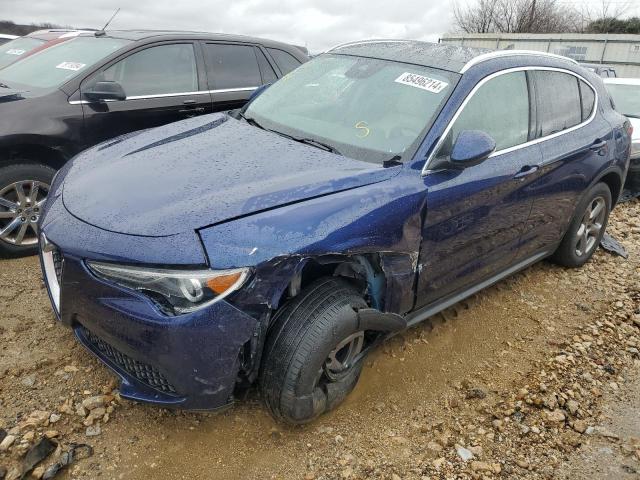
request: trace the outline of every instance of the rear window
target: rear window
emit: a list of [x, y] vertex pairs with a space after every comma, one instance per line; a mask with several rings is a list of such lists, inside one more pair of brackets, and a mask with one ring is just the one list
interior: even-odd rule
[[533, 71], [533, 75], [535, 79], [538, 102], [538, 115], [539, 123], [537, 137], [544, 137], [570, 128], [582, 123], [582, 107], [578, 81], [575, 76], [561, 72], [551, 71]]
[[205, 47], [207, 65], [209, 80], [214, 89], [236, 89], [241, 88], [256, 87], [262, 84], [261, 76], [257, 58], [253, 46], [224, 44], [207, 44]]
[[591, 115], [593, 111], [595, 102], [595, 94], [592, 88], [584, 81], [580, 81], [580, 89], [582, 104], [582, 121], [586, 121]]
[[18, 60], [31, 51], [44, 44], [44, 40], [27, 37], [23, 37], [12, 40], [6, 43], [0, 47], [0, 69]]
[[282, 50], [271, 48], [267, 48], [268, 52], [272, 57], [278, 67], [281, 71], [284, 76], [301, 65], [300, 61], [290, 54]]

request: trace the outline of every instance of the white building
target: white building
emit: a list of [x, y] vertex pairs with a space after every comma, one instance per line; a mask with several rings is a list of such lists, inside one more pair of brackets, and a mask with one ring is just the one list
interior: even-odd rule
[[542, 51], [567, 56], [580, 62], [610, 65], [614, 67], [619, 77], [633, 77], [640, 78], [640, 35], [612, 34], [504, 34], [493, 33], [489, 34], [457, 34], [447, 35], [439, 40], [443, 43], [493, 49], [518, 49]]

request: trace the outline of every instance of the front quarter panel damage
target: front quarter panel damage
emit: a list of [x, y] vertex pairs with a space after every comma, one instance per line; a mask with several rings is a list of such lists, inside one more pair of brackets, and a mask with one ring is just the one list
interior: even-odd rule
[[350, 261], [359, 256], [367, 255], [387, 277], [384, 292], [384, 311], [403, 314], [412, 308], [414, 301], [414, 289], [425, 197], [424, 187], [417, 177], [404, 171], [391, 180], [275, 209], [206, 228], [199, 232], [211, 267], [215, 269], [233, 268], [250, 266], [254, 268], [254, 274], [249, 284], [232, 297], [232, 301], [252, 310], [262, 305], [275, 310], [293, 277], [310, 262], [320, 263]]

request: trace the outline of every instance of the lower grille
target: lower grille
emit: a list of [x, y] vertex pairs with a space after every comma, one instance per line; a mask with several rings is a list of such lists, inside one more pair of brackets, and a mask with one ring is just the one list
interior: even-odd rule
[[165, 376], [152, 366], [133, 359], [119, 351], [84, 327], [82, 327], [82, 333], [89, 343], [101, 353], [139, 381], [148, 386], [164, 393], [175, 395], [177, 393], [173, 385], [167, 380]]

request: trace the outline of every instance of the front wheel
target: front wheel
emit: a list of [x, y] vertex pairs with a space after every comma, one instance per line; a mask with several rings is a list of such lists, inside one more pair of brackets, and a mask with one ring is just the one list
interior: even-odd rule
[[355, 387], [362, 369], [363, 352], [366, 347], [365, 332], [359, 331], [357, 315], [353, 309], [368, 307], [361, 295], [345, 281], [335, 278], [324, 278], [307, 287], [277, 313], [267, 340], [260, 380], [260, 387], [265, 404], [276, 420], [291, 424], [300, 424], [308, 422], [339, 405]]
[[582, 266], [591, 258], [598, 246], [605, 232], [612, 203], [611, 193], [607, 185], [603, 183], [598, 183], [589, 190], [578, 205], [575, 215], [559, 247], [552, 257], [555, 262], [561, 265], [574, 268]]
[[0, 257], [12, 257], [30, 255], [37, 253], [38, 237], [38, 221], [54, 175], [56, 170], [41, 164], [29, 163], [11, 165], [0, 168]]

